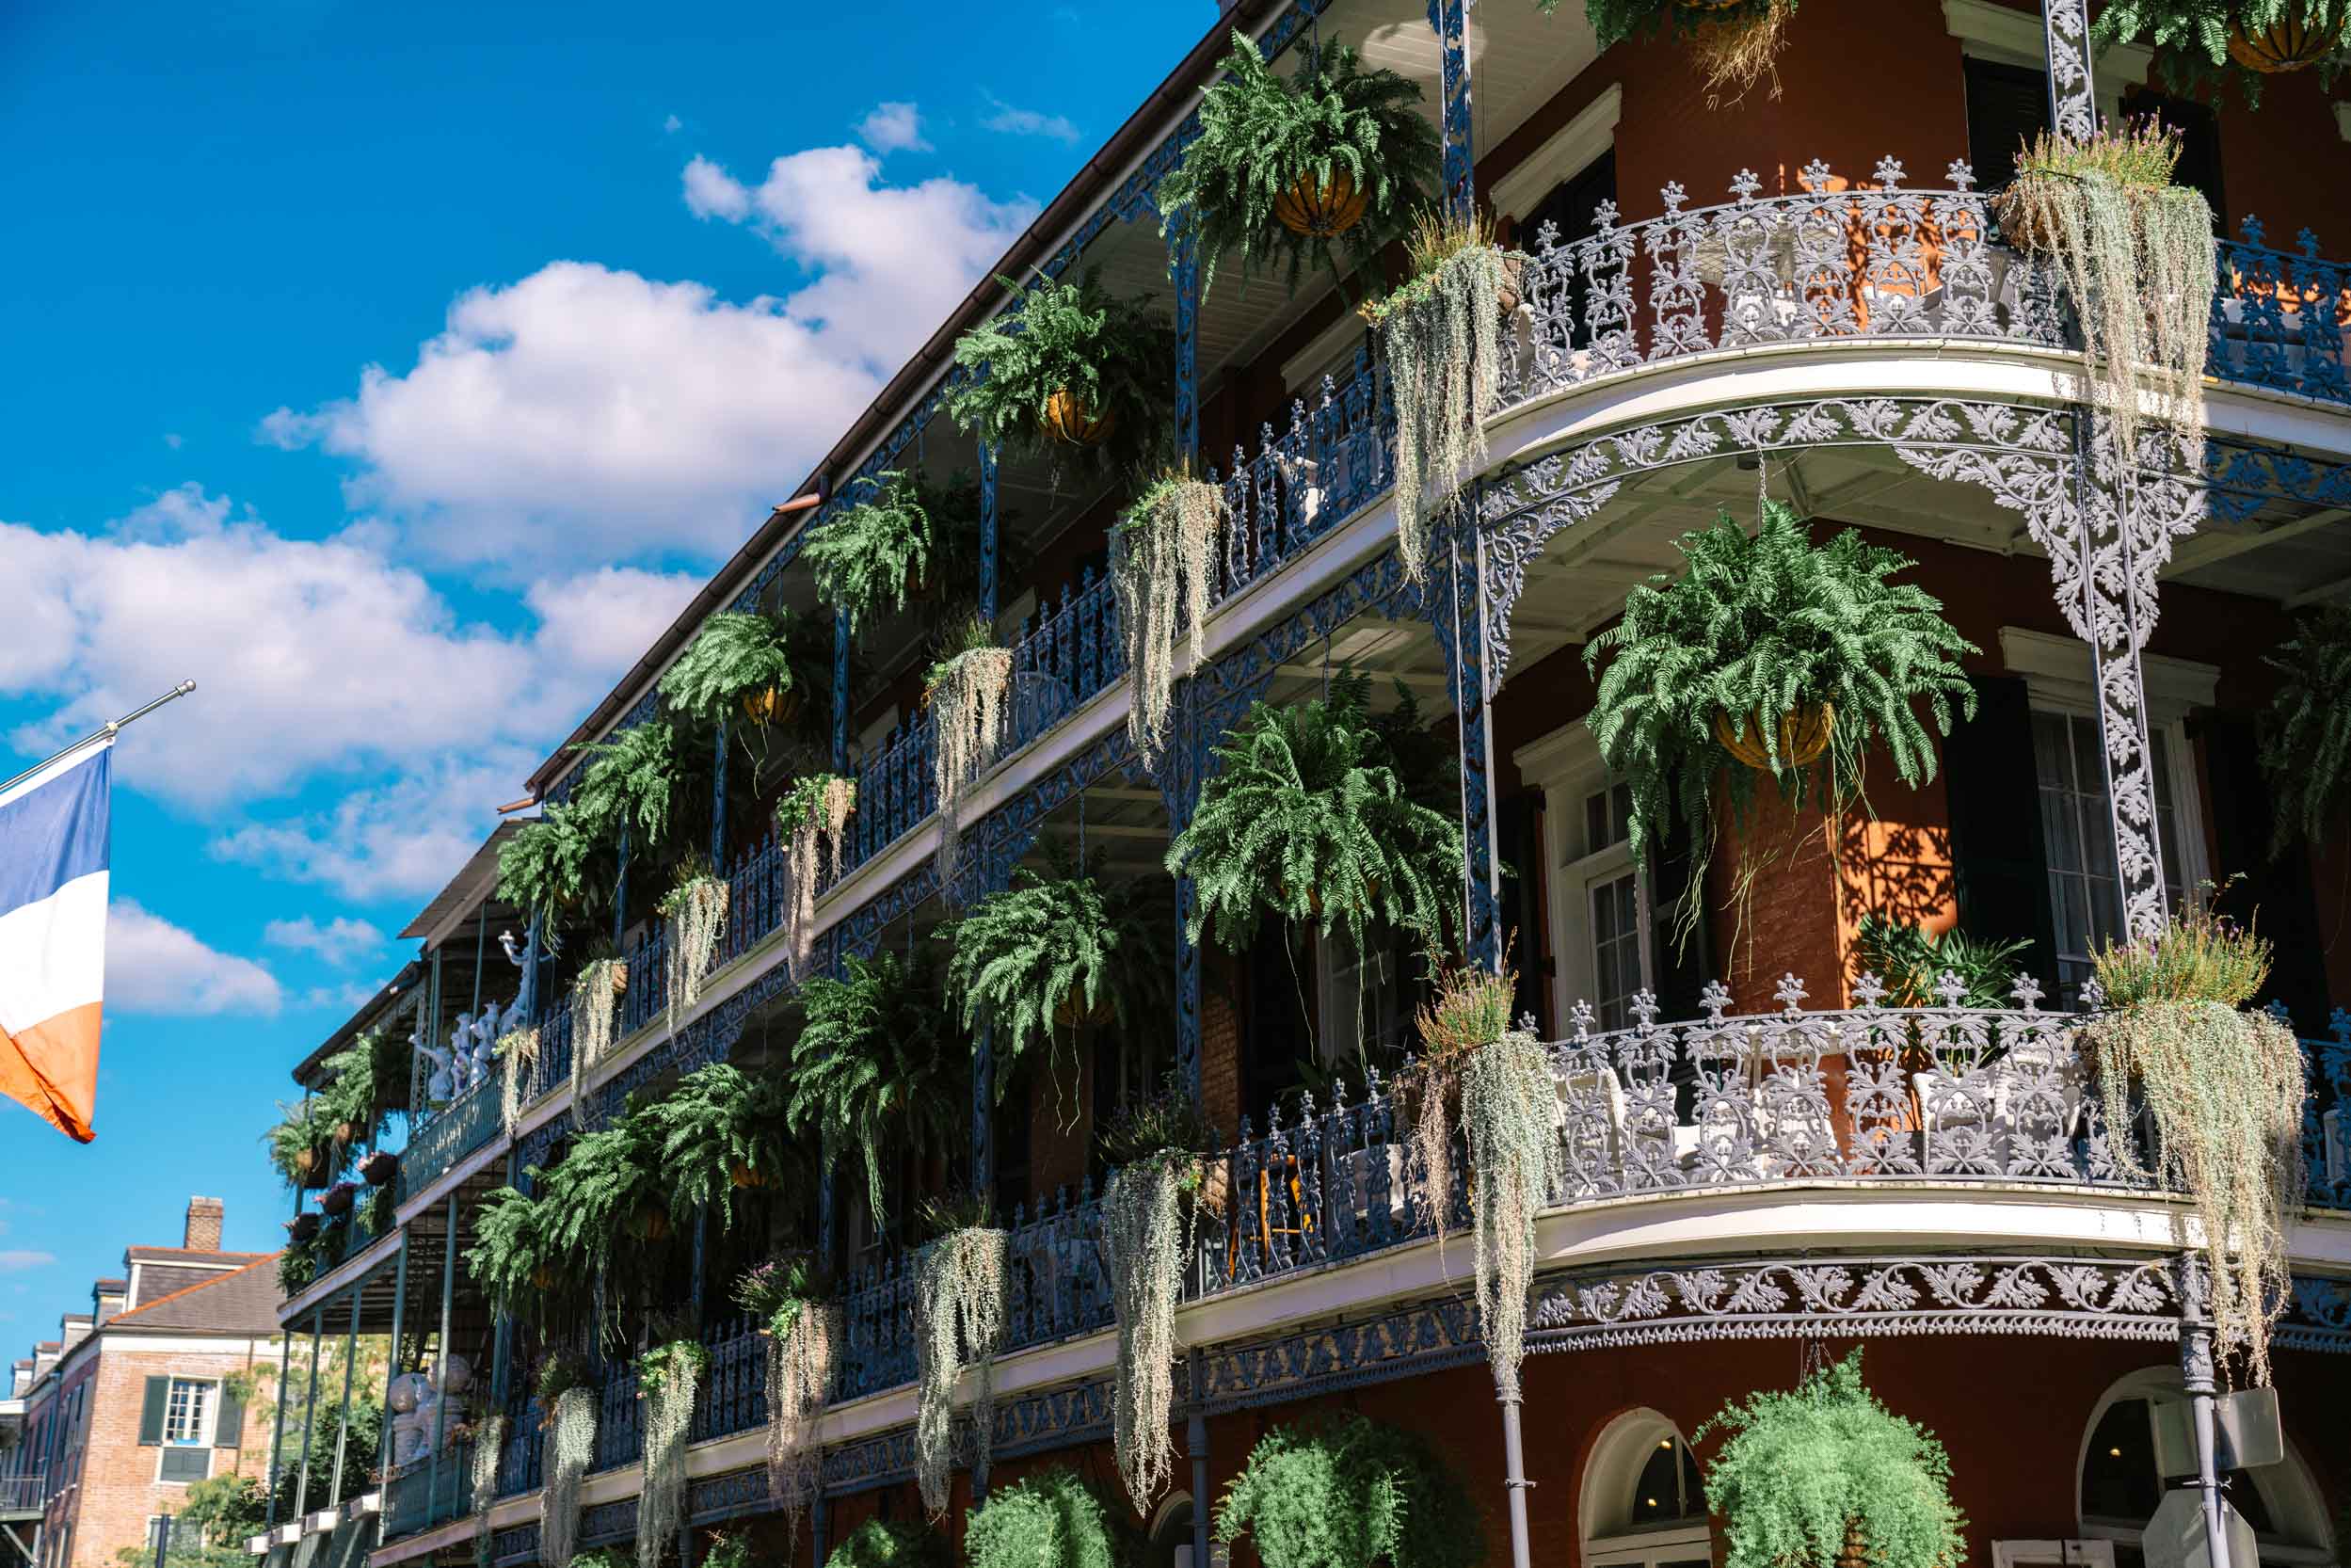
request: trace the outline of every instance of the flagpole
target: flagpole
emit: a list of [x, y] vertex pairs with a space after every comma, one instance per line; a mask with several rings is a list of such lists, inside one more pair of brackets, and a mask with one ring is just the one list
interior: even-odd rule
[[78, 750], [102, 739], [110, 739], [124, 727], [167, 704], [194, 691], [197, 683], [192, 680], [185, 680], [170, 690], [66, 746], [34, 766], [0, 783], [0, 794]]

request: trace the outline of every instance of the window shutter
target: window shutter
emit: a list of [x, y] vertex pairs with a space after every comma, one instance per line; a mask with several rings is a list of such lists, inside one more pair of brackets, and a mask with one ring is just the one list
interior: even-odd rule
[[206, 1448], [174, 1448], [163, 1449], [159, 1480], [173, 1482], [191, 1482], [208, 1479], [212, 1450]]
[[227, 1384], [223, 1382], [218, 1390], [219, 1402], [216, 1418], [214, 1447], [241, 1448], [244, 1416], [244, 1404]]
[[1703, 888], [1692, 888], [1697, 844], [1695, 828], [1676, 806], [1659, 844], [1652, 850], [1645, 878], [1650, 904], [1650, 955], [1653, 968], [1652, 985], [1657, 1000], [1660, 1022], [1681, 1021], [1697, 1017], [1701, 1011], [1700, 996], [1708, 983], [1715, 979], [1709, 912], [1703, 909], [1686, 938], [1677, 936], [1678, 907], [1686, 896], [1703, 900]]
[[1970, 158], [1978, 189], [1996, 190], [2012, 182], [2018, 150], [2049, 128], [2047, 78], [2041, 70], [1971, 57], [1963, 61], [1965, 101]]
[[2050, 1006], [2058, 994], [2055, 958], [2056, 948], [2028, 691], [2022, 677], [1975, 677], [1977, 709], [1975, 718], [1959, 722], [1942, 748], [1959, 924], [1970, 936], [1988, 940], [2024, 938], [2033, 942], [2023, 965], [2039, 983]]
[[138, 1442], [140, 1446], [161, 1445], [169, 1386], [169, 1378], [151, 1376], [145, 1380], [144, 1395]]
[[2276, 807], [2257, 761], [2258, 743], [2253, 722], [2236, 713], [2206, 712], [2191, 722], [2191, 736], [2203, 746], [2216, 858], [2215, 883], [2243, 874], [2222, 890], [2220, 908], [2239, 921], [2254, 922], [2278, 939], [2272, 970], [2261, 1000], [2283, 1000], [2302, 1032], [2317, 1034], [2328, 1017], [2330, 995], [2321, 947], [2313, 937], [2321, 929], [2308, 848], [2297, 843], [2274, 861], [2268, 852]]

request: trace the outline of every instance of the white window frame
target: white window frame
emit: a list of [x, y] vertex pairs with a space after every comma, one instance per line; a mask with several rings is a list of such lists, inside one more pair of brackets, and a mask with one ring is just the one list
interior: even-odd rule
[[[2210, 874], [2204, 835], [2205, 808], [2185, 721], [2193, 711], [2215, 706], [2219, 669], [2216, 665], [2156, 655], [2141, 655], [2149, 730], [2163, 737], [2167, 783], [2172, 805], [2181, 865], [2166, 867], [2166, 881], [2192, 893]], [[2100, 716], [2088, 646], [2077, 639], [2003, 626], [1998, 636], [2007, 671], [2026, 680], [2029, 706], [2037, 712], [2096, 719]], [[2080, 936], [2055, 932], [2059, 956], [2078, 961], [2070, 945]], [[2037, 755], [2031, 758], [2037, 792], [2039, 788]], [[2044, 899], [2053, 897], [2044, 878]]]
[[[1552, 1016], [1564, 1034], [1575, 1002], [1596, 998], [1599, 988], [1590, 901], [1590, 885], [1634, 868], [1629, 844], [1622, 842], [1587, 854], [1583, 844], [1586, 799], [1614, 783], [1599, 757], [1596, 742], [1580, 718], [1517, 750], [1512, 756], [1525, 781], [1543, 792], [1543, 831], [1547, 929], [1556, 969], [1552, 979]], [[1654, 990], [1657, 974], [1650, 877], [1638, 875], [1636, 914], [1640, 986]]]
[[1687, 1437], [1673, 1422], [1655, 1410], [1644, 1407], [1621, 1414], [1601, 1432], [1585, 1464], [1578, 1490], [1579, 1561], [1581, 1568], [1655, 1568], [1671, 1561], [1712, 1561], [1712, 1528], [1705, 1515], [1663, 1528], [1641, 1530], [1611, 1529], [1622, 1512], [1614, 1498], [1629, 1495], [1647, 1464], [1651, 1450], [1665, 1440], [1687, 1447]]
[[[1962, 56], [2043, 72], [2047, 70], [2047, 47], [2041, 19], [2037, 10], [2020, 10], [1987, 0], [1942, 0], [1947, 32], [1959, 40]], [[2119, 118], [2121, 102], [2130, 88], [2147, 85], [2154, 52], [2147, 45], [2119, 43], [2094, 47], [2093, 75], [2100, 112], [2110, 119]]]
[[[155, 1485], [185, 1486], [211, 1476], [211, 1452], [218, 1447], [216, 1431], [221, 1402], [221, 1380], [168, 1374], [164, 1422], [157, 1448]], [[172, 1400], [177, 1390], [183, 1385], [201, 1391], [202, 1405], [199, 1421], [199, 1435], [184, 1440], [172, 1438]], [[206, 1476], [196, 1478], [166, 1477], [164, 1471], [166, 1455], [200, 1450], [207, 1454]]]

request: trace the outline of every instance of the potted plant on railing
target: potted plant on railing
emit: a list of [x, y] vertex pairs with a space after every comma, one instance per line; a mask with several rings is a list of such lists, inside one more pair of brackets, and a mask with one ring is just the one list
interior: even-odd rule
[[844, 1343], [841, 1311], [828, 1277], [813, 1254], [801, 1250], [759, 1264], [737, 1280], [732, 1294], [766, 1339], [767, 1471], [770, 1501], [785, 1512], [794, 1540], [802, 1515], [818, 1495], [820, 1451], [816, 1443], [816, 1422], [831, 1395], [839, 1354]]
[[292, 1298], [315, 1281], [323, 1250], [322, 1224], [316, 1213], [304, 1213], [286, 1224], [289, 1243], [280, 1251], [278, 1265], [278, 1277], [282, 1294]]
[[1172, 399], [1173, 328], [1148, 296], [1114, 297], [1102, 288], [1098, 268], [1088, 268], [1074, 284], [1041, 279], [1028, 289], [999, 276], [1014, 301], [1004, 312], [968, 330], [956, 344], [953, 357], [967, 376], [948, 392], [947, 408], [959, 428], [1013, 452], [1045, 456], [1058, 462], [1064, 456], [1134, 458], [1159, 431]]
[[709, 1370], [710, 1357], [688, 1320], [664, 1316], [648, 1330], [653, 1344], [637, 1358], [637, 1395], [642, 1404], [643, 1475], [636, 1528], [637, 1568], [658, 1568], [672, 1548], [682, 1512], [686, 1485], [685, 1450], [702, 1379]]
[[[984, 1022], [993, 1030], [996, 1096], [1000, 1103], [1031, 1042], [1051, 1047], [1083, 1026], [1114, 1021], [1123, 1035], [1151, 1032], [1172, 1014], [1171, 894], [1158, 878], [1103, 881], [1104, 854], [1097, 851], [1082, 870], [1069, 852], [1055, 846], [1044, 872], [1017, 867], [1010, 887], [983, 898], [938, 936], [952, 946], [945, 976], [950, 998], [961, 1001], [961, 1021], [968, 1031]], [[1057, 1081], [1064, 1053], [1054, 1051]]]
[[883, 1176], [890, 1149], [905, 1148], [919, 1156], [954, 1148], [968, 1112], [968, 1051], [952, 1034], [935, 968], [920, 954], [912, 965], [887, 950], [870, 958], [846, 956], [839, 977], [814, 976], [801, 986], [794, 1002], [804, 1022], [793, 1044], [786, 1120], [793, 1137], [816, 1141], [825, 1160], [836, 1166], [854, 1156], [865, 1166], [871, 1215], [884, 1216]]
[[1724, 1522], [1729, 1544], [1724, 1568], [1957, 1568], [1967, 1560], [1963, 1516], [1949, 1496], [1950, 1464], [1942, 1444], [1928, 1431], [1884, 1409], [1862, 1382], [1862, 1352], [1858, 1348], [1841, 1363], [1818, 1368], [1792, 1390], [1765, 1391], [1728, 1404], [1694, 1434], [1697, 1443], [1720, 1431], [1729, 1438], [1705, 1470], [1708, 1511]]
[[1456, 820], [1416, 799], [1387, 735], [1369, 712], [1367, 678], [1344, 674], [1330, 682], [1330, 696], [1286, 706], [1257, 702], [1214, 751], [1223, 765], [1202, 784], [1192, 824], [1172, 842], [1166, 863], [1170, 873], [1193, 877], [1197, 895], [1188, 936], [1196, 943], [1206, 935], [1231, 952], [1244, 950], [1267, 913], [1292, 923], [1311, 922], [1324, 936], [1338, 929], [1361, 952], [1373, 921], [1415, 934], [1425, 946], [1437, 947], [1457, 905], [1463, 850]]
[[[1704, 83], [1709, 108], [1737, 102], [1759, 82], [1770, 77], [1772, 98], [1780, 96], [1774, 62], [1785, 43], [1785, 29], [1797, 7], [1797, 0], [1584, 0], [1585, 11], [1603, 51], [1636, 35], [1671, 29], [1682, 38]], [[1535, 0], [1545, 15], [1555, 10], [1560, 0]]]
[[540, 1370], [536, 1388], [543, 1434], [540, 1561], [550, 1564], [579, 1563], [577, 1546], [582, 1484], [593, 1463], [598, 1421], [598, 1400], [589, 1363], [575, 1351], [558, 1350], [549, 1354]]
[[725, 1227], [731, 1229], [736, 1191], [778, 1187], [795, 1162], [784, 1136], [785, 1087], [779, 1074], [748, 1072], [724, 1062], [708, 1064], [684, 1076], [669, 1094], [640, 1110], [659, 1147], [660, 1160], [677, 1202], [692, 1210], [719, 1210]]
[[950, 1568], [951, 1555], [947, 1539], [925, 1520], [888, 1520], [871, 1516], [843, 1537], [826, 1557], [824, 1568]]
[[[1163, 232], [1171, 238], [1189, 233], [1197, 247], [1203, 294], [1211, 286], [1220, 256], [1237, 251], [1246, 278], [1285, 263], [1287, 284], [1293, 292], [1305, 266], [1329, 267], [1344, 282], [1345, 271], [1373, 261], [1412, 213], [1431, 203], [1441, 153], [1437, 131], [1422, 111], [1419, 85], [1389, 69], [1364, 70], [1356, 52], [1345, 46], [1309, 47], [1297, 71], [1284, 79], [1250, 38], [1236, 30], [1218, 80], [1204, 92], [1198, 111], [1201, 131], [1158, 190]], [[1349, 269], [1342, 269], [1335, 245], [1348, 251]]]
[[2217, 274], [2212, 212], [2199, 191], [2171, 183], [2181, 148], [2178, 136], [2151, 118], [2135, 127], [2105, 129], [2080, 142], [2049, 132], [2019, 152], [2014, 181], [1995, 200], [2003, 232], [2010, 244], [2054, 259], [2071, 301], [2083, 340], [2085, 398], [2108, 421], [2118, 460], [2137, 462], [2143, 391], [2151, 395], [2157, 423], [2182, 443], [2185, 469], [2199, 472], [2203, 437], [2202, 385]]
[[2322, 88], [2331, 88], [2341, 67], [2338, 53], [2344, 41], [2351, 6], [2337, 0], [2107, 0], [2092, 24], [2091, 36], [2098, 44], [2140, 43], [2153, 46], [2167, 84], [2183, 94], [2199, 95], [2224, 76], [2234, 79], [2249, 107], [2259, 107], [2264, 79], [2318, 65]]
[[830, 773], [815, 773], [799, 779], [776, 806], [776, 827], [784, 836], [788, 886], [780, 920], [789, 976], [796, 982], [801, 979], [813, 953], [814, 910], [822, 855], [822, 874], [827, 878], [840, 876], [843, 836], [856, 804], [856, 784], [852, 778]]
[[333, 1183], [318, 1198], [319, 1212], [327, 1216], [340, 1218], [350, 1213], [356, 1203], [359, 1190], [356, 1184], [345, 1180]]
[[[2223, 1352], [2242, 1352], [2255, 1384], [2267, 1384], [2269, 1323], [2292, 1295], [2284, 1233], [2307, 1179], [2300, 1135], [2307, 1085], [2302, 1049], [2293, 1032], [2269, 1013], [2247, 1007], [2267, 977], [2273, 950], [2267, 940], [2215, 912], [2210, 888], [2187, 901], [2154, 938], [2111, 941], [2093, 955], [2100, 1012], [2085, 1032], [2111, 1148], [2119, 1163], [2187, 1192], [2194, 1204], [2209, 1269], [2208, 1311]], [[2143, 1102], [2153, 1126], [2152, 1172], [2144, 1169], [2132, 1129]], [[2183, 1217], [2177, 1224], [2183, 1247], [2190, 1242]]]
[[1171, 712], [1178, 644], [1188, 636], [1194, 666], [1202, 657], [1204, 627], [1233, 522], [1221, 488], [1197, 477], [1185, 463], [1163, 469], [1124, 514], [1110, 535], [1111, 577], [1119, 604], [1132, 685], [1128, 725], [1130, 740], [1147, 762], [1155, 760], [1164, 744]]
[[1400, 565], [1410, 582], [1426, 580], [1429, 520], [1457, 511], [1460, 486], [1482, 467], [1488, 451], [1483, 420], [1497, 399], [1501, 366], [1503, 316], [1517, 305], [1527, 257], [1499, 248], [1484, 220], [1451, 218], [1432, 210], [1422, 214], [1410, 237], [1411, 280], [1363, 312], [1377, 328], [1388, 364], [1397, 414], [1394, 488]]
[[2279, 676], [2276, 691], [2262, 717], [2258, 759], [2276, 810], [2271, 844], [2272, 856], [2281, 855], [2299, 837], [2314, 846], [2325, 842], [2351, 793], [2351, 610], [2326, 607], [2296, 620], [2294, 634], [2263, 662]]
[[562, 919], [567, 912], [588, 903], [588, 872], [598, 847], [584, 817], [568, 803], [550, 802], [538, 818], [524, 823], [498, 851], [498, 900], [519, 906], [526, 919], [539, 923], [542, 946], [550, 952], [558, 950]]
[[1460, 1479], [1422, 1436], [1398, 1427], [1349, 1414], [1319, 1422], [1276, 1426], [1256, 1442], [1241, 1473], [1229, 1484], [1215, 1512], [1216, 1538], [1230, 1545], [1247, 1536], [1264, 1568], [1474, 1568], [1484, 1557], [1481, 1521]]
[[[1586, 664], [1599, 675], [1595, 705], [1586, 720], [1608, 771], [1630, 786], [1630, 852], [1644, 867], [1660, 844], [1676, 806], [1695, 833], [1697, 865], [1673, 920], [1685, 935], [1699, 919], [1705, 860], [1719, 834], [1717, 778], [1728, 773], [1719, 806], [1742, 832], [1751, 823], [1760, 781], [1767, 778], [1793, 809], [1819, 802], [1834, 811], [1859, 797], [1871, 744], [1881, 744], [1900, 782], [1916, 789], [1936, 774], [1935, 742], [1918, 709], [1947, 737], [1955, 710], [1973, 714], [1975, 694], [1957, 660], [1976, 651], [1943, 618], [1940, 602], [1916, 585], [1890, 581], [1913, 563], [1847, 530], [1820, 546], [1791, 508], [1768, 502], [1752, 539], [1726, 511], [1711, 528], [1684, 535], [1676, 544], [1689, 566], [1678, 579], [1660, 574], [1628, 593], [1623, 618], [1587, 646]], [[1743, 847], [1742, 888], [1762, 865]]]
[[399, 1156], [392, 1151], [378, 1149], [366, 1156], [359, 1164], [360, 1174], [371, 1188], [385, 1189], [397, 1177]]
[[998, 644], [992, 625], [976, 616], [954, 630], [924, 677], [923, 701], [934, 720], [934, 782], [941, 824], [938, 852], [940, 885], [949, 886], [956, 859], [961, 801], [965, 792], [995, 764], [1009, 732], [1013, 650]]
[[676, 886], [662, 899], [658, 909], [669, 923], [665, 961], [666, 999], [670, 1029], [675, 1030], [677, 1010], [691, 1007], [698, 1000], [702, 983], [714, 966], [719, 943], [728, 913], [729, 890], [728, 880], [716, 873], [707, 856], [692, 856], [680, 866]]
[[1135, 1506], [1145, 1512], [1172, 1473], [1174, 1454], [1169, 1439], [1176, 1359], [1175, 1310], [1191, 1256], [1204, 1179], [1203, 1159], [1220, 1143], [1219, 1133], [1173, 1073], [1158, 1094], [1129, 1104], [1101, 1130], [1103, 1157], [1114, 1167], [1102, 1193], [1102, 1253], [1119, 1337], [1113, 1379], [1113, 1441], [1121, 1477]]
[[969, 1568], [1122, 1568], [1133, 1560], [1131, 1531], [1116, 1517], [1103, 1496], [1078, 1471], [1059, 1465], [991, 1491], [984, 1504], [966, 1516], [965, 1551]]
[[936, 1523], [949, 1508], [955, 1388], [966, 1368], [975, 1370], [977, 1387], [972, 1411], [975, 1468], [985, 1469], [993, 1429], [993, 1362], [1002, 1343], [1009, 1305], [1007, 1277], [1009, 1232], [995, 1224], [985, 1194], [970, 1193], [926, 1202], [922, 1217], [935, 1237], [917, 1256], [914, 1272], [914, 1331], [917, 1368], [916, 1475], [925, 1510]]

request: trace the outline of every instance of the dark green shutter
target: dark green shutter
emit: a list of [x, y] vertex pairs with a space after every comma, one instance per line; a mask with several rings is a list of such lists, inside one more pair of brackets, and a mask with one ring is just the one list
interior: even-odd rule
[[152, 1377], [146, 1378], [138, 1443], [142, 1446], [155, 1446], [162, 1442], [169, 1382], [168, 1377]]
[[1959, 927], [1971, 936], [1984, 940], [2028, 939], [2034, 945], [2025, 962], [2052, 1006], [2057, 994], [2055, 926], [2028, 691], [2022, 677], [1974, 678], [1977, 702], [1975, 717], [1959, 723], [1943, 747]]
[[208, 1480], [212, 1451], [209, 1448], [187, 1448], [172, 1447], [164, 1449], [158, 1480], [175, 1482], [193, 1482]]
[[1529, 1014], [1537, 1018], [1542, 1038], [1558, 1038], [1566, 1032], [1551, 1017], [1551, 987], [1545, 952], [1542, 877], [1543, 793], [1528, 790], [1501, 801], [1497, 809], [1497, 837], [1503, 872], [1497, 913], [1502, 928], [1498, 935], [1502, 952], [1511, 954], [1518, 973], [1512, 1006], [1513, 1019]]
[[2268, 852], [2276, 808], [2258, 763], [2258, 743], [2253, 722], [2240, 714], [2206, 712], [2191, 720], [2191, 737], [2203, 743], [2216, 860], [2211, 880], [2223, 886], [2220, 909], [2240, 921], [2253, 922], [2276, 943], [2273, 968], [2260, 1000], [2283, 1000], [2303, 1034], [2318, 1034], [2326, 1024], [2330, 1005], [2308, 845], [2297, 841], [2274, 861]]
[[1653, 852], [1646, 877], [1650, 906], [1650, 951], [1655, 971], [1652, 981], [1663, 1022], [1695, 1019], [1702, 1013], [1700, 997], [1707, 984], [1715, 978], [1709, 911], [1703, 909], [1686, 938], [1677, 936], [1679, 907], [1685, 897], [1694, 897], [1703, 906], [1703, 886], [1693, 888], [1698, 856], [1697, 830], [1676, 806], [1661, 844]]
[[216, 1421], [215, 1447], [241, 1448], [244, 1404], [225, 1382], [218, 1390], [220, 1402]]

